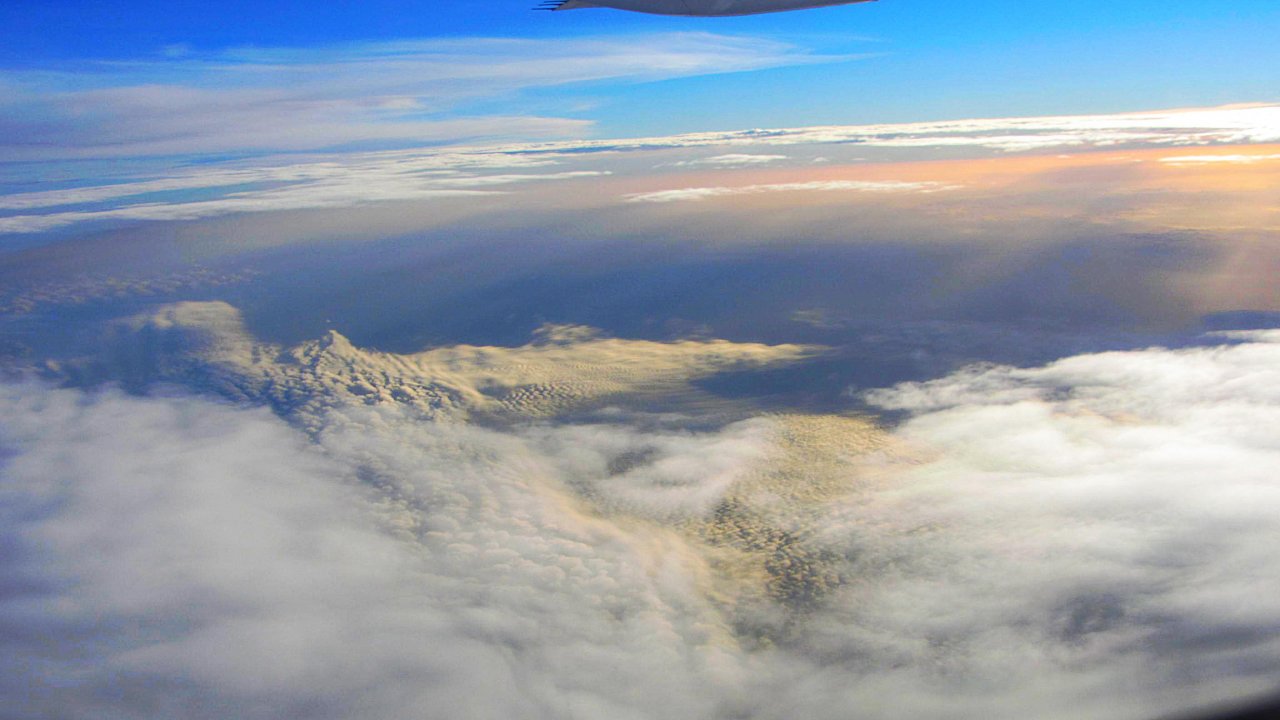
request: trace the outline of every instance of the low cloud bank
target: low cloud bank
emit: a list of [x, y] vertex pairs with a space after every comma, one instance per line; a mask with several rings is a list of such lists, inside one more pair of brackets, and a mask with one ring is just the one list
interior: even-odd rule
[[0, 691], [7, 717], [430, 718], [696, 717], [713, 715], [720, 693], [699, 690], [733, 685], [734, 642], [698, 586], [706, 566], [676, 534], [658, 528], [624, 530], [588, 514], [560, 489], [551, 464], [517, 438], [458, 425], [426, 423], [395, 409], [350, 408], [333, 412], [314, 442], [265, 412], [241, 410], [194, 398], [133, 398], [110, 392], [98, 395], [26, 385], [0, 388], [5, 455], [0, 487], [4, 556], [0, 577]]
[[1014, 694], [1062, 703], [1046, 716], [1136, 717], [1192, 707], [1242, 694], [1272, 691], [1280, 664], [1280, 600], [1272, 590], [1280, 565], [1271, 551], [1280, 540], [1280, 430], [1280, 331], [1236, 334], [1239, 344], [1177, 351], [1158, 349], [1076, 356], [1039, 368], [977, 367], [943, 379], [868, 393], [871, 403], [911, 414], [895, 435], [933, 458], [907, 470], [887, 469], [878, 490], [847, 505], [831, 541], [863, 548], [864, 588], [848, 596], [850, 613], [886, 654], [956, 679], [972, 673], [973, 684], [960, 689], [962, 701], [981, 687], [1005, 687]]
[[[983, 119], [897, 124], [755, 129], [625, 139], [532, 141], [535, 137], [581, 135], [587, 121], [550, 118], [439, 118], [443, 110], [414, 105], [428, 96], [447, 105], [462, 86], [464, 97], [607, 78], [640, 79], [715, 73], [835, 60], [774, 43], [703, 34], [679, 34], [609, 44], [609, 59], [600, 59], [601, 43], [484, 43], [448, 45], [445, 60], [415, 67], [433, 57], [430, 44], [409, 46], [357, 62], [314, 66], [320, 93], [379, 94], [389, 88], [346, 80], [340, 88], [326, 88], [324, 79], [367, 63], [367, 77], [413, 76], [405, 82], [423, 97], [383, 98], [368, 103], [307, 98], [319, 107], [301, 114], [295, 101], [268, 101], [256, 93], [211, 88], [185, 95], [161, 86], [110, 88], [58, 99], [55, 116], [74, 106], [76, 133], [90, 136], [80, 143], [40, 141], [23, 151], [29, 121], [10, 132], [13, 157], [45, 158], [51, 147], [92, 158], [98, 155], [331, 148], [326, 154], [299, 163], [278, 158], [202, 164], [196, 170], [178, 169], [165, 176], [120, 177], [108, 185], [99, 177], [85, 177], [83, 186], [0, 195], [0, 233], [39, 233], [84, 223], [190, 220], [242, 213], [358, 206], [390, 201], [428, 201], [522, 193], [539, 184], [628, 172], [625, 158], [655, 153], [716, 153], [667, 162], [658, 167], [730, 169], [794, 164], [796, 159], [780, 153], [796, 147], [822, 148], [841, 155], [849, 148], [926, 153], [965, 147], [984, 154], [1158, 147], [1199, 149], [1160, 161], [1169, 168], [1222, 164], [1253, 165], [1275, 161], [1274, 154], [1209, 154], [1211, 147], [1280, 143], [1280, 106], [1268, 105], [1105, 115]], [[929, 192], [954, 188], [950, 183], [875, 181], [816, 181], [738, 186], [691, 187], [628, 195], [633, 202], [668, 202], [780, 191]], [[469, 72], [497, 63], [499, 89], [450, 79], [448, 93], [433, 88], [451, 77], [447, 54], [459, 51]], [[372, 139], [427, 144], [410, 150], [372, 152], [340, 149], [344, 142]], [[130, 136], [141, 126], [164, 127], [169, 122], [184, 131], [126, 143], [115, 137], [121, 124]], [[218, 76], [236, 63], [214, 70], [201, 61], [188, 70]], [[152, 103], [173, 104], [156, 126]], [[395, 63], [396, 73], [382, 73], [378, 64]], [[262, 69], [266, 80], [287, 65]], [[260, 58], [250, 56], [239, 61], [251, 69]], [[287, 97], [307, 88], [273, 90]]]
[[[839, 582], [804, 605], [744, 608], [732, 588], [765, 581], [725, 560], [727, 549], [690, 530], [701, 523], [736, 529], [723, 498], [761, 474], [805, 483], [807, 444], [829, 442], [818, 432], [787, 444], [787, 472], [766, 472], [780, 458], [782, 424], [766, 417], [698, 433], [667, 417], [658, 430], [620, 414], [612, 425], [535, 425], [499, 432], [447, 421], [429, 422], [394, 405], [334, 405], [309, 437], [268, 414], [186, 397], [137, 398], [24, 385], [0, 386], [0, 544], [0, 692], [12, 717], [723, 718], [1145, 718], [1269, 690], [1280, 666], [1280, 600], [1273, 591], [1280, 538], [1280, 331], [1234, 334], [1215, 347], [1083, 355], [1032, 369], [989, 366], [869, 393], [867, 400], [907, 416], [890, 438], [823, 470], [845, 474], [751, 537], [775, 553], [763, 563], [809, 562]], [[755, 494], [773, 504], [788, 502], [785, 488], [764, 484]]]
[[282, 717], [362, 715], [387, 716], [386, 701], [425, 717], [447, 717], [448, 709], [500, 703], [508, 678], [499, 651], [463, 637], [432, 600], [420, 558], [382, 530], [362, 490], [346, 482], [346, 470], [266, 412], [237, 410], [194, 399], [137, 399], [109, 393], [97, 397], [21, 385], [0, 390], [4, 410], [3, 537], [5, 548], [0, 627], [4, 647], [0, 685], [7, 717]]

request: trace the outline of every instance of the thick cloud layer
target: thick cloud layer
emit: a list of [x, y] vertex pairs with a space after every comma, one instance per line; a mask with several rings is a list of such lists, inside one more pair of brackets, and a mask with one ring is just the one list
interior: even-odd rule
[[[448, 421], [428, 422], [394, 403], [332, 405], [309, 437], [265, 413], [182, 397], [137, 398], [21, 385], [0, 389], [4, 562], [0, 570], [0, 692], [12, 717], [885, 718], [1142, 718], [1267, 690], [1280, 667], [1280, 600], [1274, 599], [1280, 499], [1280, 333], [1224, 337], [1222, 346], [1078, 356], [1041, 368], [980, 367], [934, 381], [872, 392], [867, 399], [907, 416], [891, 437], [848, 439], [863, 427], [834, 418], [758, 418], [713, 431], [681, 430], [681, 419], [616, 416], [610, 425], [537, 425], [498, 432]], [[776, 592], [783, 578], [814, 592]]]
[[1060, 695], [1060, 716], [1113, 714], [1080, 702], [1085, 697], [1123, 715], [1219, 700], [1235, 692], [1272, 690], [1280, 663], [1280, 601], [1272, 590], [1280, 570], [1272, 550], [1280, 539], [1280, 433], [1280, 333], [1241, 333], [1239, 345], [1175, 351], [1161, 349], [1080, 356], [1035, 369], [977, 368], [945, 379], [870, 393], [873, 403], [914, 415], [896, 434], [933, 458], [909, 470], [886, 469], [880, 489], [847, 505], [832, 541], [863, 548], [866, 586], [847, 598], [884, 651], [955, 678], [973, 674], [966, 696], [978, 687], [1004, 687], [1021, 695]]
[[104, 717], [332, 716], [357, 708], [377, 712], [380, 697], [423, 716], [448, 717], [448, 708], [501, 700], [500, 680], [481, 696], [476, 685], [505, 664], [496, 650], [463, 638], [432, 603], [419, 559], [381, 530], [361, 491], [344, 483], [344, 468], [308, 446], [302, 437], [263, 412], [238, 411], [197, 400], [138, 400], [111, 394], [95, 397], [29, 387], [4, 387], [5, 444], [11, 455], [4, 467], [4, 599], [0, 615], [5, 643], [3, 685], [7, 717]]
[[708, 716], [719, 698], [697, 688], [732, 685], [732, 640], [697, 587], [706, 568], [677, 535], [656, 528], [627, 530], [585, 514], [557, 485], [546, 462], [514, 438], [457, 426], [423, 424], [393, 410], [335, 412], [315, 445], [265, 412], [236, 410], [195, 399], [141, 399], [21, 386], [4, 388], [4, 591], [0, 612], [5, 661], [1, 690], [9, 717], [585, 717]]

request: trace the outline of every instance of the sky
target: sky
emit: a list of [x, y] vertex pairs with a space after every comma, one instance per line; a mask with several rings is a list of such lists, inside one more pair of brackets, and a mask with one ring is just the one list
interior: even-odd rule
[[[707, 130], [1127, 111], [1274, 101], [1280, 75], [1280, 52], [1273, 41], [1280, 9], [1266, 0], [1244, 0], [1224, 6], [1190, 1], [956, 3], [939, 0], [903, 0], [744, 18], [667, 18], [606, 10], [536, 13], [523, 2], [430, 3], [383, 0], [369, 3], [235, 2], [114, 2], [14, 0], [0, 8], [0, 107], [8, 159], [233, 153], [381, 147], [488, 139], [559, 137], [627, 137]], [[233, 137], [203, 143], [193, 120], [218, 108]], [[275, 127], [275, 138], [251, 131], [264, 125]]]

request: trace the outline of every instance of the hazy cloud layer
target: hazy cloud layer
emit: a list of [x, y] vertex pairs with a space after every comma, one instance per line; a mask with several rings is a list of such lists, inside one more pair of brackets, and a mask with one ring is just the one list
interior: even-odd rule
[[594, 171], [576, 171], [543, 174], [461, 175], [454, 177], [424, 177], [413, 170], [400, 168], [383, 168], [372, 170], [351, 166], [348, 173], [332, 179], [305, 181], [281, 187], [229, 193], [215, 200], [165, 203], [142, 202], [113, 209], [76, 211], [0, 218], [0, 233], [32, 233], [82, 222], [122, 220], [192, 220], [241, 213], [357, 206], [383, 202], [413, 200], [433, 200], [502, 194], [503, 190], [467, 189], [474, 188], [514, 186], [526, 183], [596, 177], [609, 173]]
[[[26, 213], [51, 207], [54, 212], [0, 216], [0, 233], [31, 233], [83, 222], [114, 220], [189, 220], [239, 213], [357, 206], [381, 202], [468, 197], [500, 194], [524, 184], [605, 176], [609, 171], [556, 169], [563, 161], [555, 156], [524, 156], [499, 152], [427, 151], [370, 153], [333, 156], [313, 161], [227, 168], [183, 170], [167, 177], [75, 188], [0, 196], [0, 209]], [[175, 192], [194, 197], [172, 197]]]
[[244, 167], [206, 167], [176, 171], [168, 177], [121, 182], [116, 184], [41, 191], [0, 196], [0, 210], [22, 210], [89, 204], [144, 197], [157, 193], [248, 186], [305, 184], [322, 187], [341, 182], [346, 189], [354, 191], [361, 184], [369, 184], [376, 190], [387, 185], [389, 180], [401, 180], [400, 186], [412, 186], [412, 180], [435, 184], [434, 190], [490, 182], [476, 179], [491, 171], [505, 177], [516, 171], [558, 164], [554, 157], [531, 157], [497, 153], [434, 151], [369, 153], [335, 156], [312, 162], [267, 164]]
[[[727, 170], [786, 166], [789, 161], [812, 167], [813, 159], [766, 152], [787, 146], [923, 151], [962, 146], [983, 153], [1065, 151], [1124, 147], [1203, 146], [1279, 142], [1280, 106], [1249, 106], [1187, 111], [1090, 116], [975, 120], [871, 126], [842, 126], [707, 133], [635, 139], [493, 144], [378, 152], [341, 152], [299, 162], [279, 158], [178, 170], [166, 176], [127, 178], [113, 184], [91, 183], [83, 187], [0, 195], [0, 233], [35, 233], [92, 221], [190, 220], [238, 213], [359, 206], [378, 202], [443, 200], [528, 191], [532, 185], [635, 172], [627, 160], [709, 148], [718, 154], [659, 164], [689, 170]], [[724, 186], [699, 186], [633, 194], [626, 199], [641, 201], [693, 200], [740, 193], [798, 190], [877, 190], [944, 189], [947, 183], [823, 180]], [[713, 71], [715, 54], [709, 49], [696, 50], [700, 43], [728, 42], [726, 67], [752, 64], [745, 44], [712, 36], [681, 37], [658, 44], [656, 51], [694, 53], [689, 72]], [[1274, 155], [1198, 153], [1165, 157], [1160, 164], [1171, 168], [1213, 164], [1262, 164]], [[637, 61], [636, 73], [650, 72], [647, 65]]]
[[[926, 148], [971, 147], [1006, 152], [1014, 152], [1062, 148], [1099, 148], [1133, 146], [1170, 146], [1266, 143], [1280, 141], [1280, 105], [1251, 105], [1199, 109], [1093, 115], [979, 119], [856, 126], [823, 126], [696, 133], [629, 140], [582, 141], [573, 145], [585, 149], [635, 150], [644, 148], [724, 146], [730, 148], [753, 146], [768, 148], [809, 144], [848, 144], [884, 148]], [[563, 147], [565, 143], [544, 143], [541, 148]]]
[[[834, 417], [766, 417], [695, 432], [682, 420], [616, 414], [608, 424], [516, 426], [500, 432], [425, 417], [391, 393], [371, 403], [318, 384], [310, 392], [333, 397], [306, 436], [269, 415], [184, 397], [134, 398], [18, 384], [0, 387], [4, 563], [0, 576], [0, 691], [16, 717], [187, 717], [848, 718], [1142, 718], [1269, 688], [1280, 666], [1280, 602], [1276, 599], [1280, 450], [1280, 333], [1224, 336], [1219, 347], [1081, 355], [1039, 368], [977, 367], [938, 380], [872, 392], [867, 399], [909, 417], [890, 437]], [[388, 356], [383, 370], [423, 384], [441, 379]], [[583, 337], [551, 337], [569, 350]]]

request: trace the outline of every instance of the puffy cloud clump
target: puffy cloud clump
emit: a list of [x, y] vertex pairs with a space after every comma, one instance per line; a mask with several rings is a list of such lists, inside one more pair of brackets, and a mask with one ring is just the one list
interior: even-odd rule
[[621, 529], [590, 515], [559, 488], [548, 463], [518, 438], [454, 424], [425, 423], [395, 408], [354, 407], [334, 412], [315, 441], [263, 411], [238, 409], [190, 397], [141, 398], [21, 385], [0, 388], [5, 456], [1, 480], [4, 556], [0, 591], [1, 693], [8, 717], [225, 717], [512, 718], [707, 716], [719, 700], [698, 687], [733, 685], [733, 640], [699, 588], [702, 561], [672, 532]]
[[881, 407], [910, 413], [895, 435], [915, 447], [916, 463], [868, 468], [877, 488], [849, 501], [829, 529], [829, 541], [859, 552], [852, 569], [859, 579], [822, 623], [821, 644], [827, 657], [858, 657], [884, 685], [909, 690], [950, 687], [947, 714], [1009, 716], [1033, 707], [1037, 717], [1144, 717], [1273, 689], [1280, 662], [1280, 598], [1273, 591], [1280, 567], [1273, 550], [1280, 537], [1280, 332], [1239, 333], [1224, 345], [1174, 351], [1165, 348], [1075, 356], [1040, 368], [976, 367], [941, 379], [871, 392], [867, 398]]
[[28, 385], [0, 389], [4, 409], [3, 528], [5, 555], [0, 620], [4, 647], [0, 685], [8, 717], [221, 717], [384, 716], [391, 706], [427, 717], [447, 717], [450, 708], [497, 709], [510, 701], [514, 682], [499, 651], [460, 634], [434, 601], [419, 556], [381, 530], [363, 490], [345, 481], [345, 469], [265, 412], [237, 410], [195, 399], [133, 399], [110, 392], [96, 397]]

